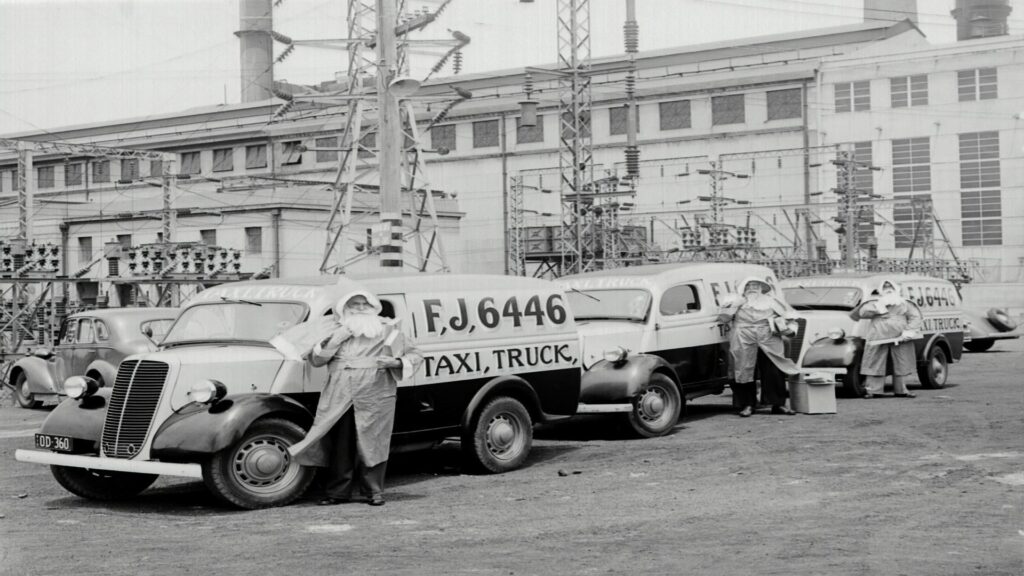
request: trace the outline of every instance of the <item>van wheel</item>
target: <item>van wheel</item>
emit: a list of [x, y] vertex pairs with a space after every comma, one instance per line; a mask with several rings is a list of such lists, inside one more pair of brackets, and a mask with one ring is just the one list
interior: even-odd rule
[[862, 397], [866, 391], [860, 371], [861, 366], [858, 361], [857, 363], [847, 368], [847, 372], [842, 379], [844, 392], [849, 396], [857, 398]]
[[634, 398], [633, 409], [627, 416], [630, 427], [638, 435], [642, 437], [654, 437], [663, 435], [669, 432], [677, 423], [682, 409], [682, 398], [677, 386], [668, 376], [656, 373], [651, 376], [645, 389]]
[[35, 409], [42, 405], [42, 402], [35, 399], [35, 395], [30, 392], [28, 386], [27, 377], [25, 372], [19, 372], [14, 385], [16, 400], [20, 407], [27, 409]]
[[925, 362], [918, 366], [918, 373], [919, 379], [923, 387], [931, 389], [939, 389], [945, 387], [948, 376], [948, 360], [945, 351], [939, 346], [934, 346], [929, 349]]
[[303, 439], [305, 431], [295, 423], [279, 418], [265, 418], [252, 424], [239, 441], [225, 449], [218, 452], [203, 464], [203, 479], [209, 490], [222, 501], [241, 508], [250, 509], [266, 508], [288, 504], [303, 494], [313, 479], [314, 469], [295, 463], [287, 451], [288, 447]]
[[520, 401], [509, 397], [498, 397], [488, 402], [472, 421], [470, 428], [463, 433], [462, 442], [463, 451], [469, 464], [481, 472], [502, 473], [520, 467], [527, 457], [532, 446], [533, 426], [529, 413]]
[[127, 499], [135, 496], [143, 491], [155, 482], [157, 475], [144, 474], [88, 469], [55, 465], [51, 465], [51, 473], [60, 485], [73, 494], [88, 499], [109, 501]]
[[977, 339], [964, 343], [964, 348], [972, 352], [983, 352], [992, 348], [995, 343], [995, 339]]

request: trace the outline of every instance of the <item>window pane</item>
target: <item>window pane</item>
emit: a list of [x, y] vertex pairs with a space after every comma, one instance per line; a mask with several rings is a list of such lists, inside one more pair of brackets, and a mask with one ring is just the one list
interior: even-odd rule
[[997, 69], [994, 68], [978, 69], [978, 98], [982, 100], [989, 99], [993, 99], [997, 98]]
[[36, 187], [40, 189], [49, 188], [54, 188], [54, 173], [55, 171], [53, 166], [46, 166], [36, 168]]
[[[335, 151], [317, 150], [316, 155], [316, 162], [337, 162], [339, 158], [339, 152]], [[338, 148], [338, 137], [327, 137], [325, 138], [319, 138], [315, 140], [315, 147], [320, 148]]]
[[301, 141], [289, 141], [282, 144], [282, 165], [299, 165], [302, 161], [302, 154], [300, 150]]
[[851, 85], [848, 83], [843, 83], [841, 84], [836, 84], [834, 88], [835, 92], [835, 111], [838, 113], [851, 111]]
[[926, 204], [913, 202], [931, 199], [930, 139], [926, 137], [899, 139], [892, 141], [892, 179], [894, 198], [908, 200], [908, 202], [894, 205], [893, 214], [896, 248], [907, 248], [931, 241], [933, 229], [929, 210]]
[[499, 145], [499, 120], [488, 120], [486, 121], [473, 122], [472, 126], [473, 132], [473, 148], [490, 147], [494, 147]]
[[81, 319], [78, 324], [77, 343], [82, 344], [86, 344], [93, 343], [94, 340], [93, 335], [93, 324], [91, 320], [85, 319]]
[[853, 83], [853, 111], [864, 111], [870, 109], [870, 81], [861, 81]]
[[928, 79], [927, 75], [910, 76], [911, 104], [913, 106], [928, 105]]
[[95, 183], [106, 183], [110, 181], [109, 161], [98, 161], [92, 163], [92, 181]]
[[431, 147], [435, 149], [445, 148], [451, 151], [456, 149], [456, 124], [450, 124], [448, 125], [436, 126], [430, 129], [431, 139]]
[[200, 152], [196, 151], [197, 152], [187, 152], [181, 154], [181, 174], [194, 175], [201, 173], [201, 162]]
[[589, 112], [582, 112], [578, 119], [578, 123], [574, 123], [574, 119], [566, 112], [561, 118], [561, 123], [560, 127], [561, 133], [561, 138], [567, 140], [571, 139], [574, 132], [577, 128], [582, 138], [589, 138], [591, 135], [591, 118]]
[[138, 159], [130, 158], [130, 159], [121, 159], [121, 172], [120, 181], [134, 181], [139, 179], [139, 163]]
[[229, 171], [233, 170], [233, 149], [229, 148], [223, 149], [215, 149], [213, 152], [213, 164], [212, 171], [217, 172]]
[[267, 149], [266, 145], [253, 145], [246, 147], [246, 169], [250, 169], [263, 168], [267, 167]]
[[246, 243], [246, 252], [250, 255], [258, 255], [262, 253], [262, 227], [245, 227]]
[[78, 237], [79, 255], [78, 259], [80, 265], [88, 264], [93, 259], [93, 250], [92, 237]]
[[691, 285], [674, 286], [669, 289], [663, 294], [659, 308], [662, 315], [676, 315], [699, 310], [700, 309], [699, 300], [696, 287]]
[[[627, 133], [628, 110], [628, 106], [621, 106], [623, 107], [609, 108], [610, 135], [622, 135]], [[639, 106], [637, 109], [637, 132], [639, 132]]]
[[712, 98], [712, 125], [718, 125], [733, 124], [745, 122], [744, 99], [744, 95], [738, 94], [739, 95], [718, 96]]
[[659, 103], [659, 116], [660, 130], [664, 130], [683, 129], [691, 127], [691, 117], [690, 100], [663, 102]]
[[767, 120], [773, 120], [795, 118], [800, 118], [802, 115], [802, 98], [801, 89], [796, 88], [792, 89], [769, 91], [767, 93]]
[[908, 106], [908, 94], [907, 77], [900, 77], [890, 79], [891, 101], [891, 106], [894, 108]]
[[77, 186], [83, 184], [83, 164], [79, 163], [69, 164], [66, 166], [65, 177], [65, 186]]
[[109, 340], [109, 332], [105, 323], [99, 320], [94, 320], [94, 325], [96, 336], [97, 341], [103, 342]]
[[217, 238], [215, 229], [206, 229], [204, 230], [200, 230], [201, 241], [208, 246], [216, 246], [217, 242], [216, 238]]
[[520, 123], [522, 118], [516, 118], [517, 134], [517, 144], [534, 143], [541, 143], [544, 139], [544, 116], [538, 115], [536, 119], [536, 125], [531, 127], [523, 127]]
[[162, 160], [152, 160], [149, 162], [150, 172], [150, 177], [162, 177], [164, 168], [164, 164]]

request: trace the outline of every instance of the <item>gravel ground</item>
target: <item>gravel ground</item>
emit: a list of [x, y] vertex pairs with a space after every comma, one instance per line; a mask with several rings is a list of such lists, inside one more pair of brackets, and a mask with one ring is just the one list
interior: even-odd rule
[[970, 354], [951, 368], [951, 385], [941, 390], [916, 390], [918, 399], [840, 399], [837, 415], [737, 417], [731, 413], [729, 394], [697, 400], [672, 435], [651, 440], [631, 440], [605, 418], [581, 418], [540, 429], [527, 467], [498, 477], [461, 474], [456, 445], [392, 458], [387, 505], [380, 509], [357, 504], [324, 508], [308, 499], [285, 508], [245, 513], [221, 507], [198, 482], [164, 479], [132, 501], [113, 504], [85, 501], [62, 491], [44, 467], [14, 462], [14, 449], [31, 447], [31, 434], [47, 413], [0, 407], [0, 574], [494, 574], [819, 574], [1024, 575], [1022, 384], [1024, 341], [1008, 341], [988, 353]]

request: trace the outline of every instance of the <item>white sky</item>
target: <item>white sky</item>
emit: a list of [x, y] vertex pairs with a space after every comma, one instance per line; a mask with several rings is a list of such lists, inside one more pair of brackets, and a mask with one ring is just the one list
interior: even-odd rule
[[[127, 118], [133, 118], [240, 100], [238, 40], [232, 33], [238, 28], [238, 0], [0, 0], [0, 135]], [[862, 20], [862, 0], [637, 0], [641, 50], [653, 49], [856, 23]], [[449, 37], [446, 29], [460, 30], [474, 39], [465, 52], [464, 73], [551, 63], [557, 58], [555, 0], [521, 3], [517, 0], [454, 0], [440, 20], [418, 36], [433, 38]], [[295, 39], [344, 37], [346, 0], [284, 0], [274, 14], [274, 29]], [[275, 69], [276, 79], [309, 84], [330, 79], [346, 65], [343, 53], [301, 47]], [[592, 0], [592, 51], [595, 56], [623, 53], [624, 0]], [[918, 0], [919, 25], [933, 44], [955, 41], [955, 23], [949, 13], [956, 0]], [[1024, 13], [1011, 14], [1011, 33], [1021, 33]], [[423, 72], [434, 62], [422, 56], [413, 65]], [[437, 5], [438, 1], [411, 0], [412, 6]]]

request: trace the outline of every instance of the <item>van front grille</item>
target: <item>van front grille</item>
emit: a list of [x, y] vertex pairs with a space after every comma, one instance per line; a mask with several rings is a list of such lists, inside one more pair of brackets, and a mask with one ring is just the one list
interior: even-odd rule
[[137, 455], [146, 440], [146, 436], [158, 404], [169, 369], [168, 365], [162, 362], [129, 360], [121, 363], [113, 387], [102, 435], [102, 449], [104, 454], [109, 457], [130, 459]]

